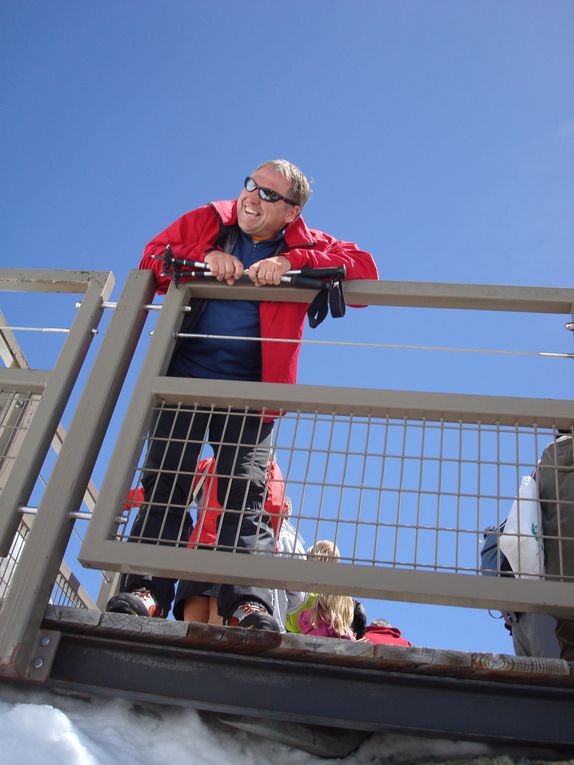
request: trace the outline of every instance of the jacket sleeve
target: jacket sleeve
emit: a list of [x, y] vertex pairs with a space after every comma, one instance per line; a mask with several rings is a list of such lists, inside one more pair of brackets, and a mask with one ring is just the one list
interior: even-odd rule
[[[211, 205], [205, 205], [184, 215], [175, 221], [146, 245], [143, 257], [140, 263], [139, 269], [149, 269], [154, 270], [158, 294], [163, 294], [167, 292], [172, 276], [162, 276], [163, 268], [163, 263], [161, 259], [154, 259], [154, 255], [163, 256], [166, 245], [170, 245], [175, 257], [184, 258], [192, 260], [203, 261], [207, 251], [214, 249], [214, 244], [219, 231], [219, 220]], [[181, 281], [186, 281], [183, 270]]]
[[313, 230], [311, 232], [315, 241], [315, 246], [289, 249], [284, 253], [291, 263], [293, 269], [298, 269], [305, 265], [313, 267], [324, 267], [346, 265], [346, 279], [378, 279], [378, 272], [377, 267], [371, 254], [360, 249], [355, 243], [337, 240], [321, 231]]

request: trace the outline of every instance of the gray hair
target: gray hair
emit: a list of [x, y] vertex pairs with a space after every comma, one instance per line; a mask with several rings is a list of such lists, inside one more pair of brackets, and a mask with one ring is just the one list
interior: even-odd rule
[[372, 620], [369, 626], [373, 626], [392, 627], [391, 623], [387, 620], [383, 618], [378, 618]]
[[291, 200], [302, 208], [308, 200], [310, 193], [310, 184], [308, 180], [301, 170], [295, 165], [287, 160], [281, 159], [276, 159], [267, 161], [258, 166], [253, 172], [269, 167], [275, 172], [283, 176], [289, 181], [291, 190], [289, 196]]

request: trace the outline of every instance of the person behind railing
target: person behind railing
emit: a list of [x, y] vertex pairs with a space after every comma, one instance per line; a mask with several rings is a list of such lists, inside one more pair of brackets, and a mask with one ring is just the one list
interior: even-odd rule
[[[340, 638], [350, 640], [356, 640], [352, 627], [355, 616], [355, 603], [352, 597], [348, 596], [320, 593], [310, 593], [304, 602], [294, 611], [288, 612], [285, 624], [288, 632], [325, 637]], [[307, 552], [307, 558], [320, 560], [329, 563], [338, 562], [340, 558], [340, 552], [335, 543], [329, 540], [323, 540], [315, 543]]]
[[391, 625], [386, 619], [380, 618], [372, 620], [366, 628], [363, 639], [374, 644], [397, 645], [407, 647], [412, 646], [411, 642], [402, 637], [400, 629]]
[[[217, 496], [217, 481], [214, 458], [205, 458], [198, 464], [192, 492], [197, 505], [197, 519], [187, 547], [191, 549], [212, 547], [216, 544], [218, 520], [222, 512]], [[303, 557], [305, 552], [301, 538], [288, 520], [292, 510], [291, 500], [284, 494], [285, 488], [281, 471], [274, 459], [270, 466], [264, 507], [266, 515], [269, 519], [276, 539], [276, 554]], [[174, 619], [190, 622], [208, 623], [214, 625], [222, 625], [222, 619], [217, 610], [218, 584], [181, 579], [176, 590], [173, 608]], [[298, 607], [307, 593], [275, 589], [273, 593], [273, 616], [279, 622], [281, 632], [285, 632], [284, 619], [288, 609]]]
[[[542, 523], [544, 536], [545, 566], [546, 575], [555, 581], [566, 581], [574, 591], [574, 469], [573, 436], [572, 430], [558, 430], [554, 441], [545, 448], [539, 462], [536, 476], [542, 515]], [[560, 657], [570, 662], [574, 662], [574, 619], [568, 619], [558, 615], [556, 619], [556, 637], [560, 646]]]
[[[556, 623], [554, 617], [549, 614], [511, 611], [501, 611], [500, 616], [505, 627], [511, 635], [515, 655], [520, 656], [544, 658], [558, 658], [560, 651], [559, 645], [555, 633]], [[506, 525], [506, 520], [499, 525], [488, 527], [483, 533], [484, 540], [481, 549], [481, 574], [488, 576], [514, 577], [514, 573], [509, 561], [500, 548], [501, 535]]]
[[556, 629], [556, 620], [551, 614], [525, 612], [501, 611], [502, 617], [505, 627], [511, 634], [514, 652], [515, 656], [522, 656], [544, 658], [560, 658], [560, 647], [555, 633]]
[[[288, 509], [281, 524], [277, 546], [277, 555], [291, 559], [300, 558], [305, 558], [306, 554], [303, 539], [297, 530], [289, 521], [291, 514], [291, 500], [287, 497]], [[307, 598], [308, 592], [280, 589], [274, 589], [273, 594], [273, 615], [280, 627], [282, 633], [286, 632], [286, 620], [288, 612], [296, 610]]]
[[[233, 285], [244, 273], [258, 287], [278, 285], [286, 271], [312, 267], [345, 266], [347, 279], [378, 279], [373, 257], [350, 242], [340, 241], [319, 230], [309, 229], [300, 214], [310, 194], [309, 181], [296, 166], [285, 160], [271, 160], [260, 165], [247, 177], [238, 199], [207, 204], [181, 216], [147, 245], [139, 268], [154, 270], [158, 294], [167, 292], [173, 275], [164, 273], [162, 258], [169, 244], [174, 257], [204, 262], [217, 281]], [[260, 524], [266, 469], [270, 454], [274, 415], [262, 416], [259, 411], [191, 410], [165, 405], [153, 418], [142, 481], [145, 499], [131, 530], [130, 541], [176, 545], [188, 539], [193, 524], [188, 513], [193, 473], [206, 434], [217, 461], [219, 501], [225, 509], [218, 530], [218, 549], [242, 552], [273, 552], [275, 541], [271, 528]], [[178, 339], [166, 374], [174, 377], [295, 383], [300, 344], [269, 342], [266, 337], [300, 341], [308, 307], [305, 303], [261, 301], [199, 300], [193, 298], [181, 328], [183, 334], [194, 334], [200, 337]], [[218, 612], [226, 624], [278, 631], [281, 627], [273, 617], [272, 593], [269, 588], [230, 584], [219, 587]], [[167, 617], [174, 594], [175, 579], [130, 573], [122, 578], [120, 593], [109, 600], [107, 611]], [[255, 339], [234, 341], [230, 336]], [[182, 269], [181, 282], [188, 278]]]

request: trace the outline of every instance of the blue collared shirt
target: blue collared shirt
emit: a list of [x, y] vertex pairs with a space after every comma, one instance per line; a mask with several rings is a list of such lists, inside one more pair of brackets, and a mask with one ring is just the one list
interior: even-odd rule
[[[173, 360], [171, 369], [178, 375], [202, 378], [253, 381], [261, 381], [261, 343], [245, 340], [201, 338], [194, 338], [183, 341], [176, 356]], [[205, 309], [201, 315], [194, 331], [198, 334], [240, 337], [260, 337], [259, 301], [221, 300], [208, 300]], [[242, 262], [246, 271], [255, 262], [272, 256], [283, 237], [283, 231], [271, 240], [255, 241], [240, 230], [237, 242], [232, 254]]]

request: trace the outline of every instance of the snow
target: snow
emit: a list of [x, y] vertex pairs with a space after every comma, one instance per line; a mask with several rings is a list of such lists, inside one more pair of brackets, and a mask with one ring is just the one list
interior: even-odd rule
[[505, 758], [481, 759], [495, 753], [488, 745], [474, 742], [457, 742], [378, 733], [367, 739], [357, 751], [343, 759], [326, 759], [239, 731], [227, 731], [205, 722], [195, 710], [136, 703], [127, 700], [60, 694], [41, 688], [0, 684], [0, 763], [15, 765], [160, 765], [278, 765], [389, 765], [463, 758], [468, 761], [511, 763], [515, 760]]

